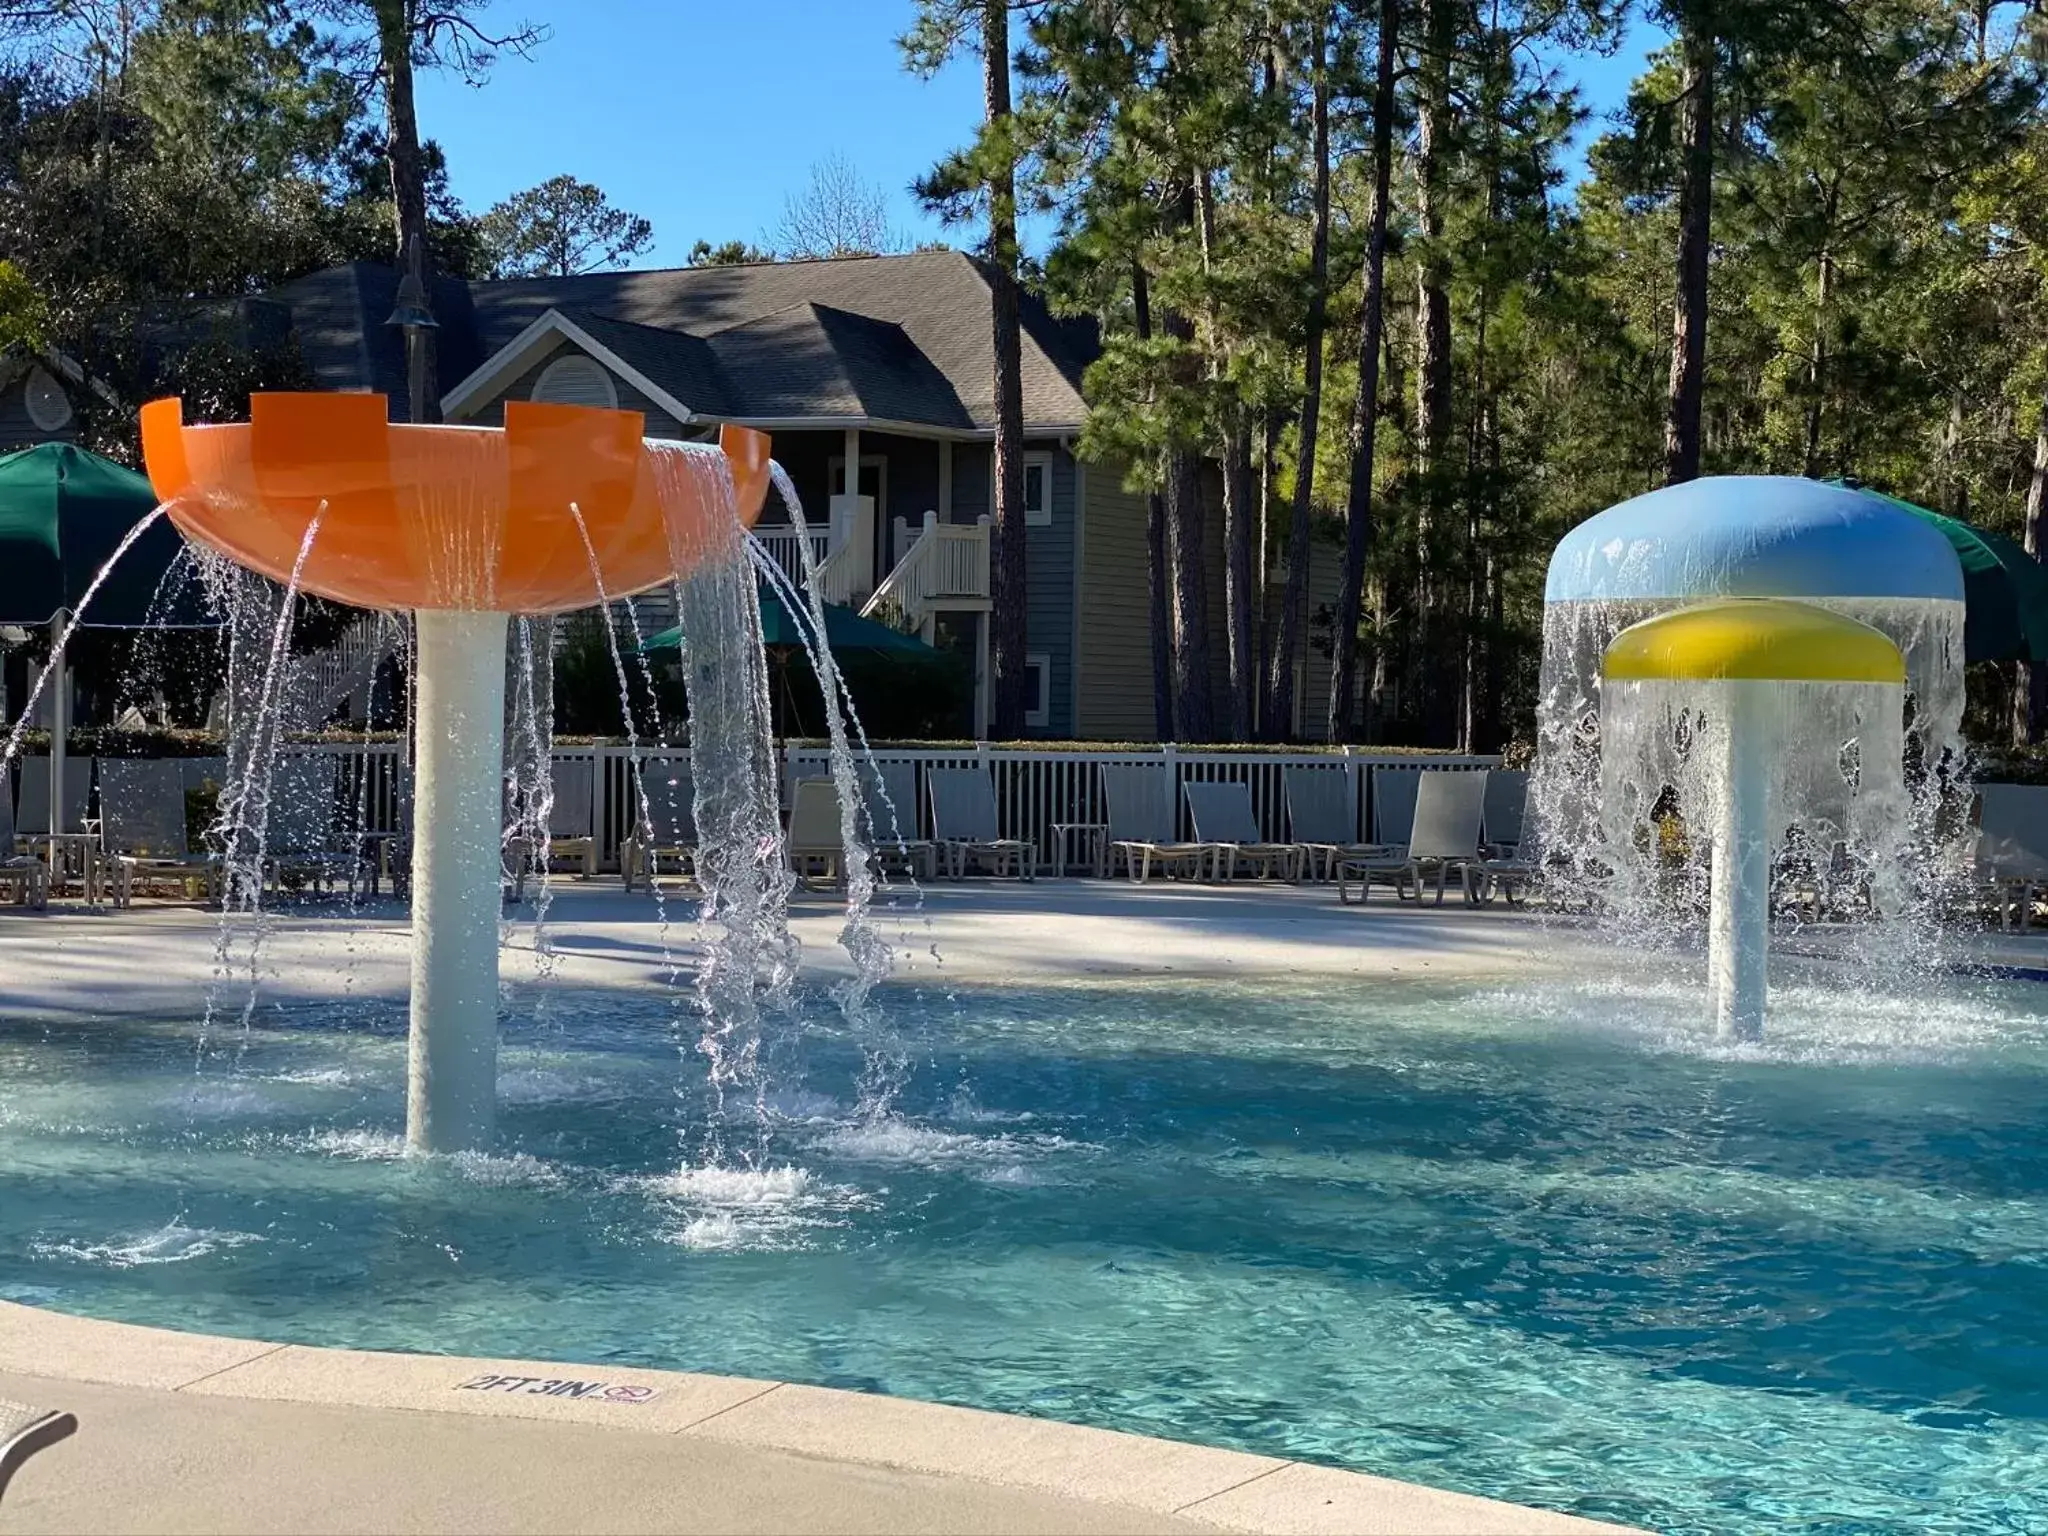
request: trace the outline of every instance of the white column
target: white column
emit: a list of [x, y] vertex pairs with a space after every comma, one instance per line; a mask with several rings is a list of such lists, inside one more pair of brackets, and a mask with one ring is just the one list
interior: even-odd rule
[[[53, 675], [46, 684], [51, 694], [50, 717], [51, 725], [50, 772], [51, 776], [49, 830], [52, 837], [68, 829], [64, 824], [64, 781], [70, 711], [68, 660], [63, 656], [70, 614], [59, 608], [51, 620], [51, 667]], [[60, 867], [57, 843], [52, 842], [49, 852], [53, 875]]]
[[975, 736], [978, 741], [986, 741], [989, 733], [990, 709], [990, 629], [992, 621], [992, 611], [982, 611], [976, 617], [976, 645], [974, 714], [975, 718]]
[[493, 1136], [496, 1079], [506, 618], [505, 614], [421, 610], [417, 615], [417, 752], [413, 862], [411, 995], [407, 1116], [407, 1147], [423, 1153], [486, 1148]]
[[1763, 690], [1774, 685], [1753, 681], [1730, 681], [1720, 685], [1726, 704], [1726, 747], [1720, 813], [1714, 832], [1708, 959], [1709, 988], [1719, 1037], [1754, 1041], [1762, 1037], [1766, 1004], [1769, 927], [1769, 780], [1771, 755]]

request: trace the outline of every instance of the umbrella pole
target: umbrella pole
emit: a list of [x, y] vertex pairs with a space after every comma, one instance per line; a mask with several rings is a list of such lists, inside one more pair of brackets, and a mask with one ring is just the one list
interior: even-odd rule
[[68, 687], [69, 670], [63, 658], [69, 615], [66, 610], [58, 609], [51, 619], [51, 652], [50, 665], [55, 674], [52, 681], [50, 772], [51, 780], [49, 809], [52, 865], [56, 866], [57, 836], [64, 831], [64, 772], [69, 722]]

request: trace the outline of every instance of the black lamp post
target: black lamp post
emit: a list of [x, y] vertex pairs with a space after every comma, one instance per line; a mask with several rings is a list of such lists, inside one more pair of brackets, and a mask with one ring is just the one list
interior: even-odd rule
[[415, 235], [408, 243], [407, 268], [397, 292], [393, 311], [385, 323], [402, 329], [405, 340], [408, 382], [409, 421], [417, 425], [427, 420], [425, 334], [439, 326], [432, 313], [422, 273], [422, 253], [419, 237]]

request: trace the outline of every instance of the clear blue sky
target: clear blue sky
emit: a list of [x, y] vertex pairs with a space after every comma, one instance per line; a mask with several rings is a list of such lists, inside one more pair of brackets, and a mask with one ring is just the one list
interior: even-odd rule
[[[926, 82], [904, 72], [895, 40], [912, 18], [911, 0], [496, 0], [483, 20], [502, 27], [523, 18], [546, 22], [553, 34], [529, 63], [507, 56], [484, 88], [472, 90], [450, 75], [422, 79], [418, 96], [422, 133], [444, 145], [456, 194], [474, 211], [559, 173], [600, 185], [615, 203], [651, 219], [657, 244], [640, 265], [680, 265], [696, 239], [762, 241], [780, 217], [785, 195], [804, 186], [813, 163], [837, 151], [892, 197], [895, 220], [912, 239], [942, 235], [908, 191], [910, 181], [971, 135], [981, 109], [979, 68], [971, 59]], [[1639, 26], [1618, 58], [1577, 62], [1596, 112], [1617, 107], [1654, 38]]]

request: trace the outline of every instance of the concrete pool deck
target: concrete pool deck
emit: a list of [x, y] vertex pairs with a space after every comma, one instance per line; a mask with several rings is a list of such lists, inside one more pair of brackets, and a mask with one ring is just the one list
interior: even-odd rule
[[[1228, 887], [1067, 880], [933, 886], [916, 906], [876, 906], [874, 924], [897, 952], [897, 975], [905, 981], [1300, 975], [1460, 979], [1516, 973], [1567, 962], [1557, 934], [1504, 903], [1471, 910], [1454, 893], [1443, 906], [1398, 904], [1382, 889], [1368, 907], [1340, 907], [1331, 887]], [[0, 906], [0, 993], [11, 1011], [58, 1017], [193, 1008], [216, 973], [219, 916], [191, 905], [145, 904], [120, 912], [61, 903], [40, 914]], [[545, 931], [554, 979], [575, 986], [654, 986], [696, 958], [693, 900], [670, 894], [666, 938], [653, 900], [609, 881], [557, 883]], [[337, 903], [279, 908], [263, 941], [260, 968], [264, 996], [280, 1000], [338, 995], [404, 997], [410, 960], [406, 910], [388, 899], [349, 914]], [[803, 944], [805, 970], [829, 975], [849, 964], [837, 942], [844, 906], [831, 892], [801, 892], [792, 904], [792, 930]], [[509, 906], [503, 973], [517, 982], [532, 978], [537, 965], [529, 906]], [[246, 949], [237, 942], [231, 990], [246, 984]]]
[[133, 1327], [0, 1302], [0, 1396], [75, 1412], [81, 1432], [31, 1461], [0, 1506], [0, 1532], [183, 1531], [744, 1531], [1381, 1533], [1385, 1536], [1568, 1536], [1623, 1528], [1473, 1497], [1279, 1459], [1044, 1421], [808, 1386], [647, 1370], [318, 1349]]

